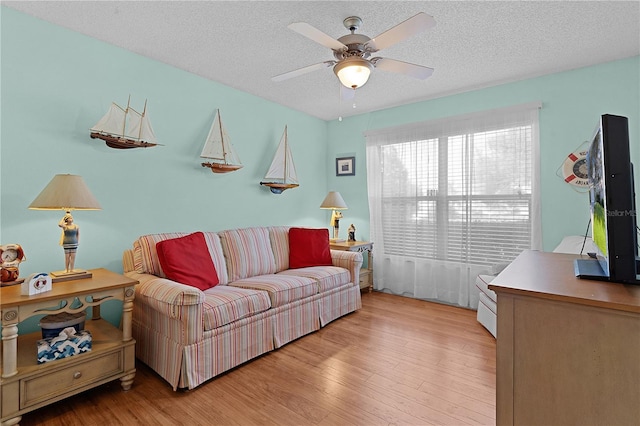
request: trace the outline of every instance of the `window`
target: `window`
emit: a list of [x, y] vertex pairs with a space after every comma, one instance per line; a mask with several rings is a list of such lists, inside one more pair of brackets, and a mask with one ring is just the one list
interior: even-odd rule
[[531, 126], [519, 126], [493, 131], [390, 144], [381, 147], [382, 175], [382, 224], [386, 253], [490, 265], [511, 260], [531, 245]]
[[[456, 287], [469, 281], [469, 287], [462, 291], [468, 295], [478, 273], [490, 271], [490, 266], [510, 262], [524, 249], [539, 248], [540, 232], [537, 187], [538, 142], [537, 117], [540, 103], [367, 132], [367, 173], [371, 218], [371, 239], [376, 243], [376, 289], [393, 289], [395, 280], [405, 281], [397, 292], [418, 294], [420, 290], [407, 291], [409, 287], [434, 284], [425, 281], [435, 280], [441, 291], [444, 281], [450, 278]], [[436, 272], [446, 269], [455, 270], [454, 276], [446, 277], [447, 273]], [[447, 295], [447, 301], [457, 303], [455, 297]]]

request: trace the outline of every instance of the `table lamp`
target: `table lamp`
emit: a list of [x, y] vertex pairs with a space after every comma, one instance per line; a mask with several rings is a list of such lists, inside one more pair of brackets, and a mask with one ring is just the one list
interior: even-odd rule
[[348, 208], [342, 197], [339, 192], [334, 191], [330, 191], [325, 198], [322, 203], [320, 207], [322, 209], [331, 209], [332, 213], [330, 225], [333, 229], [333, 238], [330, 239], [331, 242], [341, 242], [345, 240], [339, 240], [339, 221], [343, 216], [339, 210], [346, 209]]
[[51, 272], [52, 280], [63, 281], [91, 277], [91, 273], [85, 270], [75, 269], [75, 260], [79, 239], [79, 226], [74, 223], [71, 210], [100, 210], [101, 206], [91, 193], [83, 180], [81, 176], [66, 174], [57, 174], [29, 206], [28, 209], [39, 210], [63, 210], [67, 212], [57, 225], [62, 228], [62, 233], [60, 243], [63, 247], [65, 255], [65, 269], [61, 271]]

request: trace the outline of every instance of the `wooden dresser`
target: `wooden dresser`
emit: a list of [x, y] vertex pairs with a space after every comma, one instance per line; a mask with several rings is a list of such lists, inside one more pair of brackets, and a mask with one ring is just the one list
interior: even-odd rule
[[640, 421], [640, 286], [578, 279], [574, 275], [573, 261], [578, 255], [525, 251], [508, 266], [489, 286], [497, 295], [498, 314], [497, 339], [496, 405], [498, 425], [567, 425], [571, 424], [638, 425]]

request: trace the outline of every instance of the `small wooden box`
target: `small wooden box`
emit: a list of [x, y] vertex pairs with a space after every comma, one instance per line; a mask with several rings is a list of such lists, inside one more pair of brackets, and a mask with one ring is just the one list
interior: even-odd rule
[[372, 282], [372, 277], [371, 270], [364, 268], [363, 267], [360, 271], [359, 280], [359, 286], [361, 290], [364, 289], [369, 289], [371, 292], [373, 283]]

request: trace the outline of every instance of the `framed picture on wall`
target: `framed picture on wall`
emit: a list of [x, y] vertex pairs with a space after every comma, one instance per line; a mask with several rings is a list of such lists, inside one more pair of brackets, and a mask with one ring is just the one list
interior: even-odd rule
[[355, 176], [355, 157], [341, 157], [336, 159], [336, 176]]

